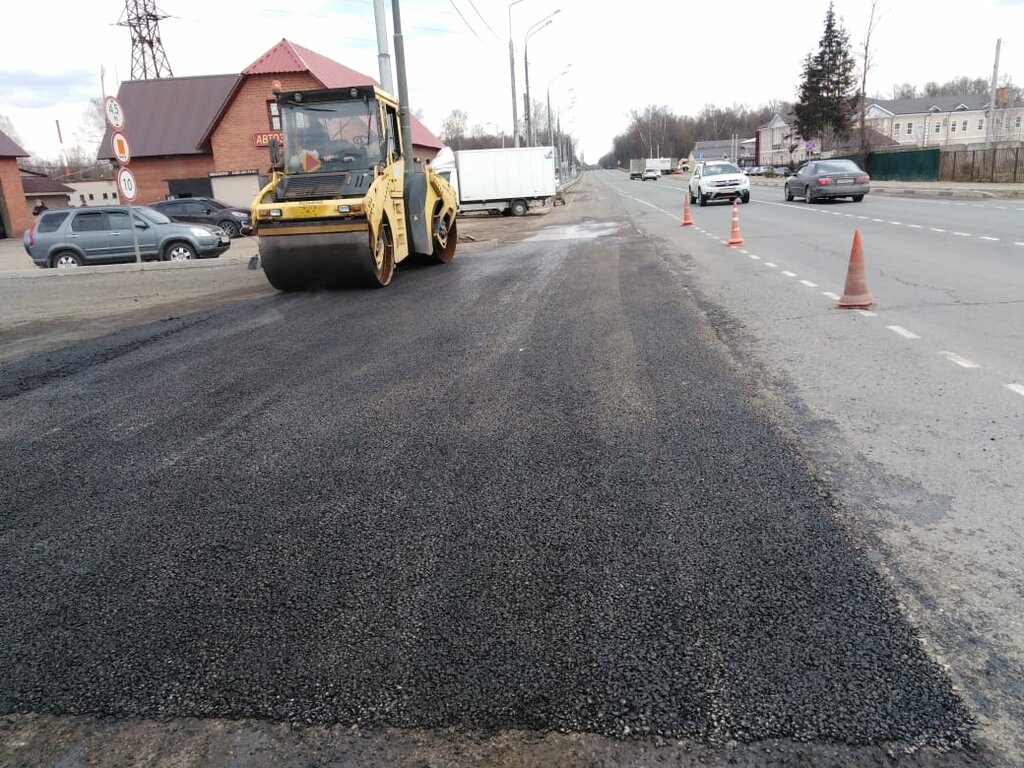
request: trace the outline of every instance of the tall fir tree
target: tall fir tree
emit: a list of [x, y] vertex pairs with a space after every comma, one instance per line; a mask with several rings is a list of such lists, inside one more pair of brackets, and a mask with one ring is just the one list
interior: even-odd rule
[[816, 54], [807, 56], [804, 62], [802, 79], [799, 90], [799, 100], [795, 108], [797, 130], [804, 139], [818, 139], [828, 143], [834, 143], [836, 139], [848, 137], [852, 129], [856, 100], [856, 63], [851, 53], [848, 33], [836, 20], [833, 6], [831, 2], [826, 15], [824, 31]]

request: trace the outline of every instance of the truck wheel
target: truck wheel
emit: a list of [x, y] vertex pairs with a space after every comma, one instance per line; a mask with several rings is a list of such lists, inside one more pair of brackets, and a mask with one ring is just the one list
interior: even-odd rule
[[514, 200], [510, 208], [511, 212], [513, 216], [525, 216], [529, 209], [525, 200]]

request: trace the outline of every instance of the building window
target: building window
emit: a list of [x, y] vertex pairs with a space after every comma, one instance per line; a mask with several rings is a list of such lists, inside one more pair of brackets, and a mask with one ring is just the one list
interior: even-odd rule
[[958, 123], [955, 120], [951, 122], [951, 132], [956, 132]]
[[939, 134], [941, 131], [941, 124], [936, 122], [935, 126], [934, 133]]
[[961, 127], [963, 132], [966, 132], [968, 128], [968, 122], [966, 119], [962, 121], [962, 125]]
[[103, 193], [102, 194], [102, 199], [107, 200], [108, 198], [108, 194], [109, 193], [105, 192]]
[[281, 130], [281, 119], [279, 111], [279, 106], [277, 100], [267, 101], [269, 124], [270, 130], [275, 131]]
[[1014, 127], [1018, 130], [1021, 126], [1022, 122], [1022, 118], [1018, 115], [1015, 119], [1015, 123]]
[[906, 128], [906, 134], [909, 135], [913, 135], [913, 122], [908, 122]]
[[983, 132], [984, 128], [984, 118], [979, 118], [978, 123], [978, 130]]
[[90, 201], [94, 200], [94, 194], [89, 192], [88, 197]]
[[79, 195], [80, 201], [83, 205], [85, 202], [85, 195], [80, 193]]
[[900, 130], [900, 123], [896, 122], [895, 124], [894, 122], [894, 136], [899, 134]]

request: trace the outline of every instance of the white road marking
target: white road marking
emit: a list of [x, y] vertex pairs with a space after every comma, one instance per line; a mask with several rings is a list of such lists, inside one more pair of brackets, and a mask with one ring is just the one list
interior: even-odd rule
[[915, 224], [908, 224], [907, 226], [911, 228], [919, 229], [923, 229], [923, 225]]
[[764, 266], [771, 268], [777, 268], [777, 264], [770, 262], [764, 262]]
[[879, 218], [872, 218], [871, 220], [875, 222], [882, 223], [885, 221]]
[[944, 356], [952, 362], [964, 368], [979, 368], [981, 366], [951, 351], [940, 351], [940, 354]]
[[1020, 246], [1024, 246], [1024, 242], [1015, 242], [1015, 245]]
[[901, 336], [908, 339], [919, 339], [920, 337], [912, 332], [906, 329], [901, 326], [895, 325], [891, 325], [886, 327]]
[[745, 249], [739, 249], [739, 253], [744, 254], [748, 254], [749, 252]]
[[812, 282], [808, 280], [801, 280], [800, 283], [808, 287], [815, 288], [813, 287], [818, 287], [817, 284]]
[[794, 273], [790, 271], [785, 271], [785, 270], [781, 273], [789, 277], [797, 277], [796, 273]]
[[888, 223], [895, 225], [902, 225], [902, 222], [896, 221], [889, 221]]
[[854, 310], [859, 314], [866, 317], [875, 317], [877, 313], [867, 310]]
[[1024, 396], [1024, 385], [1017, 384], [1006, 384], [1005, 387], [1010, 390], [1020, 395]]
[[748, 254], [751, 259], [756, 260], [761, 260], [761, 257], [757, 255], [752, 254]]
[[973, 236], [969, 233], [955, 231], [951, 234], [953, 234], [957, 236], [968, 237]]
[[861, 220], [868, 220], [868, 217], [862, 215], [858, 215], [857, 218]]
[[934, 232], [943, 233], [947, 231], [944, 229], [937, 228], [931, 227], [930, 230]]
[[995, 237], [985, 236], [979, 236], [980, 239], [988, 241], [998, 242], [1000, 239]]
[[840, 300], [840, 296], [832, 292], [825, 291], [821, 294], [832, 300], [836, 301]]

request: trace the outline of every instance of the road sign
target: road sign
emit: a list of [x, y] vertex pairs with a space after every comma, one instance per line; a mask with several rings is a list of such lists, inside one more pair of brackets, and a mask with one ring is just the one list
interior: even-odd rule
[[122, 166], [127, 166], [131, 158], [131, 153], [128, 141], [125, 135], [120, 130], [116, 130], [112, 133], [111, 140], [111, 146], [114, 156]]
[[125, 124], [125, 113], [119, 101], [114, 96], [107, 96], [104, 102], [104, 111], [108, 124], [116, 130], [122, 130]]
[[129, 203], [134, 200], [137, 194], [137, 185], [132, 173], [127, 167], [121, 167], [117, 175], [117, 181], [118, 187], [123, 198]]
[[806, 144], [806, 148], [807, 152], [814, 152], [816, 147], [816, 145], [814, 141], [808, 141]]
[[705, 153], [702, 151], [698, 153], [698, 159], [704, 159], [705, 157]]

